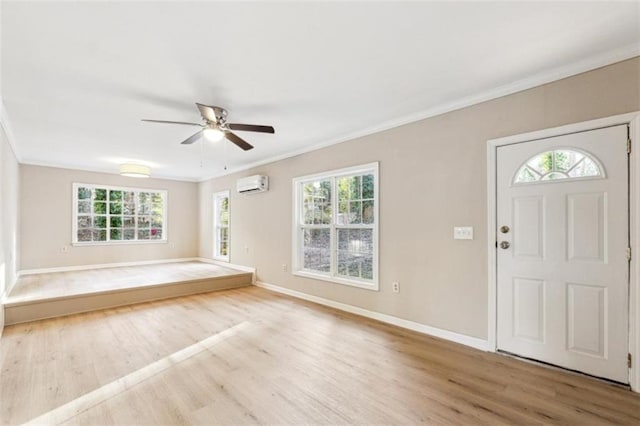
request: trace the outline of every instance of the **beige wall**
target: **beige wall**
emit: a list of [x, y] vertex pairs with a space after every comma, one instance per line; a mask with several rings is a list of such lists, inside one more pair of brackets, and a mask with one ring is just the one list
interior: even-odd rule
[[[494, 138], [640, 110], [640, 58], [627, 61], [470, 107], [225, 177], [200, 183], [200, 256], [212, 256], [211, 193], [226, 189], [231, 189], [231, 263], [257, 267], [258, 280], [431, 326], [481, 338], [487, 338], [487, 269], [486, 140]], [[291, 264], [292, 177], [374, 161], [380, 161], [380, 291], [376, 292], [315, 280], [296, 277], [282, 270], [282, 264]], [[270, 192], [254, 195], [238, 195], [234, 189], [236, 178], [258, 173], [269, 175]], [[457, 224], [474, 226], [475, 237], [473, 241], [452, 240], [452, 230]], [[392, 281], [400, 281], [401, 293], [393, 294], [390, 287]]]
[[[0, 126], [0, 250], [0, 298], [11, 290], [15, 282], [17, 270], [19, 265], [18, 240], [17, 236], [19, 215], [18, 214], [19, 168], [18, 163], [10, 145], [6, 134], [2, 126]], [[0, 302], [0, 334], [4, 323], [4, 309]]]
[[[20, 198], [21, 220], [19, 238], [21, 242], [21, 270], [69, 266], [193, 257], [197, 256], [198, 238], [198, 196], [196, 183], [156, 179], [140, 179], [123, 177], [118, 175], [29, 165], [20, 166], [21, 189]], [[99, 245], [95, 246], [71, 246], [72, 230], [72, 186], [73, 182], [160, 189], [168, 190], [168, 242], [155, 244]], [[67, 253], [62, 251], [62, 247], [68, 247]]]

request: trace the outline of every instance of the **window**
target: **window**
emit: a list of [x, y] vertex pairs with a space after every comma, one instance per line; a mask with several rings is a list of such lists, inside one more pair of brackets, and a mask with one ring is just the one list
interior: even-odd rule
[[374, 290], [378, 290], [377, 266], [378, 262], [378, 162], [294, 179], [294, 194], [293, 271], [297, 275], [320, 279]]
[[579, 151], [572, 149], [558, 149], [560, 150], [549, 151], [538, 154], [526, 161], [519, 169], [514, 178], [514, 184], [520, 184], [565, 179], [573, 179], [605, 177], [602, 169], [597, 160], [585, 152]]
[[166, 207], [167, 191], [114, 187], [74, 183], [73, 188], [73, 200], [74, 204], [73, 231], [72, 241], [76, 245], [107, 244], [114, 244], [138, 242], [167, 242], [166, 221]]
[[214, 258], [226, 261], [229, 261], [229, 191], [223, 191], [213, 195], [214, 207], [213, 215], [214, 221], [214, 236], [213, 240], [214, 244]]

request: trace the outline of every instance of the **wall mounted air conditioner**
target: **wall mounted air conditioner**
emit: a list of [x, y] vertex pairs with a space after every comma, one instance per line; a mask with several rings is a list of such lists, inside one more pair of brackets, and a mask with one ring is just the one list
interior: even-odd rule
[[257, 175], [253, 175], [248, 177], [242, 178], [237, 181], [237, 189], [238, 193], [242, 193], [246, 194], [264, 192], [268, 190], [268, 176]]

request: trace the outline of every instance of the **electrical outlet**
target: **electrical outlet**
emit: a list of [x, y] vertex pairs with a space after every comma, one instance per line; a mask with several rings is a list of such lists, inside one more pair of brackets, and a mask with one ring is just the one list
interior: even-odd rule
[[400, 293], [399, 282], [393, 282], [392, 285], [392, 289], [393, 293]]
[[463, 226], [465, 227], [454, 227], [454, 239], [464, 239], [473, 240], [473, 227], [467, 226]]
[[244, 248], [245, 253], [248, 254], [249, 252], [249, 246], [247, 245], [245, 245]]
[[282, 270], [283, 272], [287, 272], [288, 268], [287, 264], [282, 264]]
[[68, 246], [65, 245], [61, 247], [61, 253], [67, 253], [68, 251]]

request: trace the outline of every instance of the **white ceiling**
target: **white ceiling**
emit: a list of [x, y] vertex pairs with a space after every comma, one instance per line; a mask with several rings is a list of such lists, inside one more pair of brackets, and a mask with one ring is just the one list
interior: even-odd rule
[[[640, 54], [640, 3], [578, 2], [490, 3], [366, 2], [234, 2], [1, 2], [2, 97], [21, 162], [117, 173], [119, 163], [134, 160], [151, 165], [154, 176], [198, 180], [235, 170], [421, 118], [631, 57]], [[228, 142], [179, 145], [195, 128], [142, 123], [141, 118], [187, 121], [200, 121], [195, 102], [227, 107], [230, 122], [274, 125], [276, 135], [237, 132], [257, 148], [245, 153]]]

